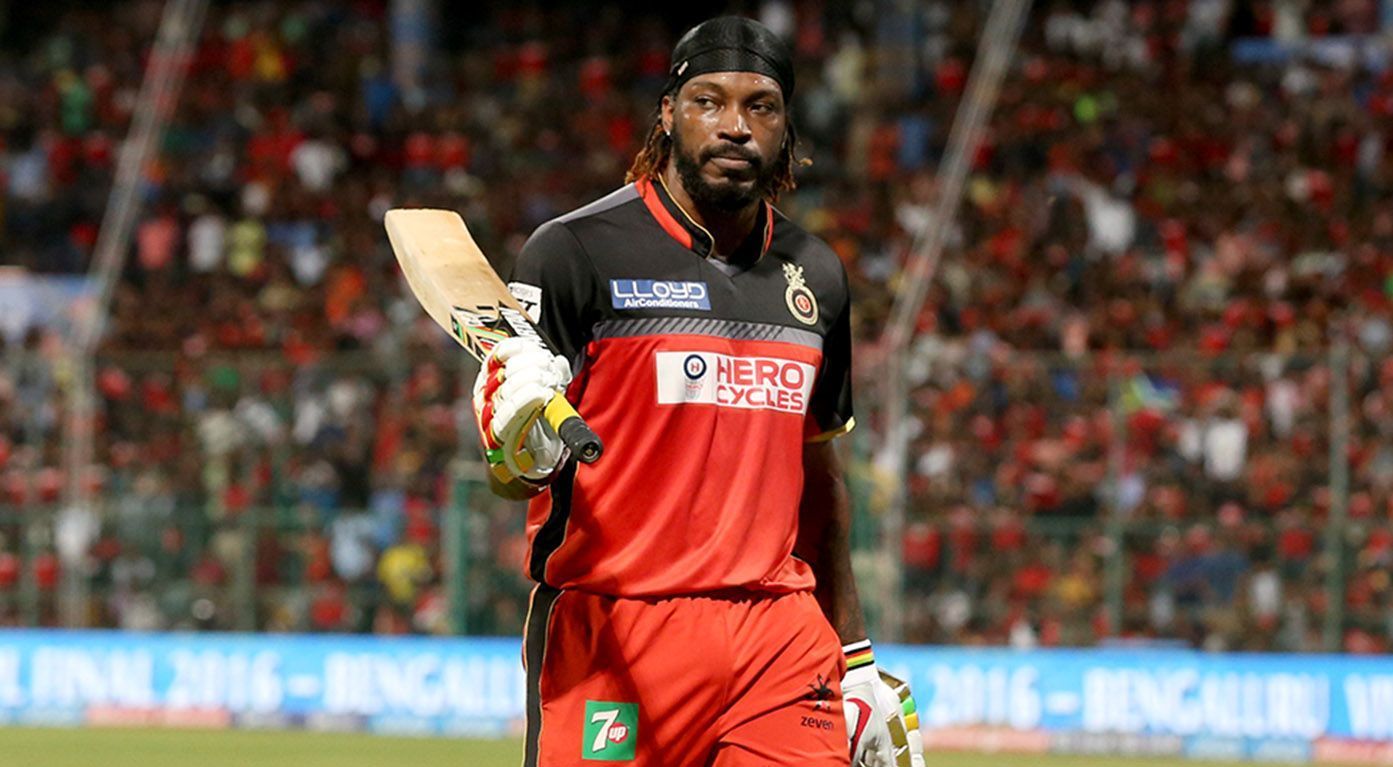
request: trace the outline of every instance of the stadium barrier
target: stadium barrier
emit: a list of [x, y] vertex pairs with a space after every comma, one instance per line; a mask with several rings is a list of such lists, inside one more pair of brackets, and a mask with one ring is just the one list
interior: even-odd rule
[[[931, 749], [1165, 755], [1195, 758], [1291, 762], [1393, 764], [1393, 658], [1324, 655], [1209, 654], [1180, 650], [1013, 650], [890, 646], [878, 650], [883, 665], [910, 680], [917, 692], [926, 742]], [[172, 726], [321, 729], [446, 736], [517, 736], [523, 727], [524, 679], [516, 640], [497, 638], [392, 638], [318, 635], [162, 634], [17, 630], [0, 633], [0, 723], [49, 726]]]

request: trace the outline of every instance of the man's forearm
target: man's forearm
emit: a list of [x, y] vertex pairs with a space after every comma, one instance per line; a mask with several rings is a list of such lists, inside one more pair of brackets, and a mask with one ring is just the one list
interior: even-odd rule
[[818, 581], [816, 594], [820, 605], [828, 619], [837, 632], [844, 645], [864, 639], [868, 636], [850, 560], [849, 535], [829, 536], [829, 545], [823, 566], [813, 568]]
[[805, 474], [804, 493], [800, 508], [800, 528], [798, 554], [810, 564], [817, 580], [816, 597], [825, 614], [845, 645], [868, 637], [852, 569], [850, 552], [851, 506], [837, 455], [830, 442], [806, 446], [804, 464]]

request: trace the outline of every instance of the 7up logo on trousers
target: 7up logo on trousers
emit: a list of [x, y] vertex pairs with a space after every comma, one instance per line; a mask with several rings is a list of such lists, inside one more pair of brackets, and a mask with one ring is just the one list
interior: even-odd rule
[[630, 761], [635, 758], [638, 733], [638, 704], [587, 700], [585, 710], [585, 721], [582, 748], [582, 758], [586, 760], [615, 761]]

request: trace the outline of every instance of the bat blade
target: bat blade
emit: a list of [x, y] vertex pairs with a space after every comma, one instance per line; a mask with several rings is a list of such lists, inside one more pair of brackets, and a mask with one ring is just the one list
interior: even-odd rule
[[473, 239], [461, 217], [454, 211], [434, 209], [392, 209], [385, 215], [385, 227], [407, 283], [428, 315], [478, 360], [482, 361], [497, 342], [514, 335], [538, 336], [537, 332]]
[[[400, 208], [387, 211], [384, 222], [388, 237], [408, 285], [427, 314], [476, 359], [482, 362], [497, 343], [511, 336], [531, 337], [547, 345], [478, 246], [458, 213], [449, 210]], [[593, 463], [603, 450], [601, 442], [562, 395], [556, 396], [543, 413], [567, 446], [585, 463]]]

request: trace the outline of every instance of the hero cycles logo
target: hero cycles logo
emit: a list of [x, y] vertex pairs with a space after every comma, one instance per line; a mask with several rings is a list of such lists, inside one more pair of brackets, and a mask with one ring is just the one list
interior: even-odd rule
[[701, 351], [665, 351], [656, 353], [657, 397], [659, 404], [710, 404], [729, 408], [765, 410], [802, 414], [806, 412], [816, 371], [812, 364], [774, 357], [748, 357]]

